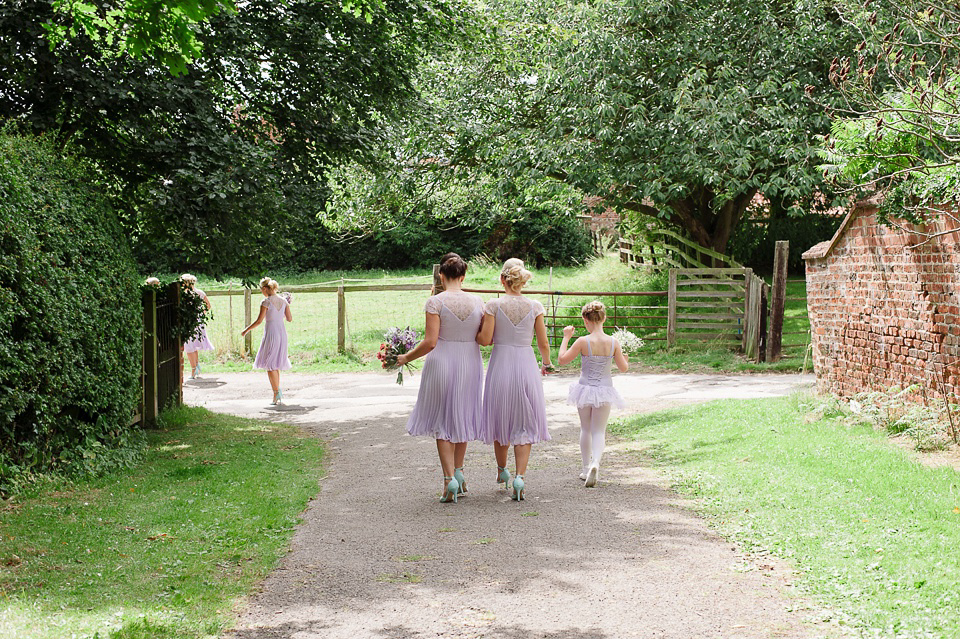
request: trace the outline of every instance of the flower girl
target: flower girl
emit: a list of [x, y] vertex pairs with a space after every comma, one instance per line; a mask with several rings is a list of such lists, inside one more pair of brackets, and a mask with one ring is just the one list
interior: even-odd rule
[[581, 423], [580, 443], [582, 462], [580, 478], [585, 480], [585, 487], [596, 487], [601, 457], [605, 446], [606, 425], [612, 405], [622, 408], [624, 404], [620, 394], [613, 388], [610, 371], [614, 360], [621, 373], [628, 369], [628, 361], [617, 340], [604, 333], [605, 307], [601, 301], [592, 301], [584, 306], [581, 313], [588, 335], [577, 339], [569, 349], [568, 344], [575, 331], [574, 326], [566, 326], [563, 330], [563, 337], [559, 350], [558, 362], [562, 365], [572, 362], [577, 356], [581, 356], [581, 377], [569, 387], [568, 401], [577, 406]]

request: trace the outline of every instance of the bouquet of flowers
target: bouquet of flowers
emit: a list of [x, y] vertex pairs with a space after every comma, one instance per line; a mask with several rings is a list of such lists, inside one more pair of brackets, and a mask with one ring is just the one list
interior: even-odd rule
[[624, 328], [618, 328], [611, 336], [620, 343], [622, 351], [627, 355], [636, 354], [643, 348], [644, 342], [641, 338]]
[[384, 334], [384, 340], [376, 357], [382, 362], [382, 368], [391, 371], [398, 368], [397, 384], [403, 385], [403, 369], [406, 368], [412, 375], [414, 368], [409, 363], [404, 366], [398, 365], [397, 360], [398, 356], [411, 351], [419, 341], [417, 332], [408, 326], [404, 330], [394, 326]]
[[287, 303], [288, 305], [292, 304], [293, 298], [293, 297], [292, 293], [284, 291], [284, 292], [279, 293], [279, 297], [283, 298]]

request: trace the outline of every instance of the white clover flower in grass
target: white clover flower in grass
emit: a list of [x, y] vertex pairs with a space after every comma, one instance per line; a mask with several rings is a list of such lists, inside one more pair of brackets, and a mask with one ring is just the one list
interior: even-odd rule
[[620, 343], [621, 349], [625, 354], [629, 355], [638, 353], [644, 347], [644, 341], [638, 336], [624, 328], [618, 328], [611, 336]]

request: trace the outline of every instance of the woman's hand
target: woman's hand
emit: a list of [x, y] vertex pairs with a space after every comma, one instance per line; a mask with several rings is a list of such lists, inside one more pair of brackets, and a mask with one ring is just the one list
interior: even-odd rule
[[402, 354], [397, 357], [397, 361], [398, 365], [402, 366], [407, 364], [409, 360], [408, 356], [409, 355], [405, 353], [403, 354]]
[[571, 325], [563, 327], [563, 336], [568, 339], [572, 337], [575, 331], [575, 327]]
[[552, 364], [548, 362], [548, 363], [541, 365], [541, 375], [546, 376], [554, 372], [554, 368]]

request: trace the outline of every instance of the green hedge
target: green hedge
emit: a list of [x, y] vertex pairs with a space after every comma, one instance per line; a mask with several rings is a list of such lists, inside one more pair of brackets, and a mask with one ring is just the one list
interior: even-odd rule
[[128, 427], [139, 398], [142, 312], [136, 270], [125, 236], [92, 171], [57, 150], [48, 140], [22, 137], [0, 129], [0, 492], [10, 492], [22, 478], [36, 472], [60, 471], [94, 473], [137, 461], [142, 449], [142, 432]]

